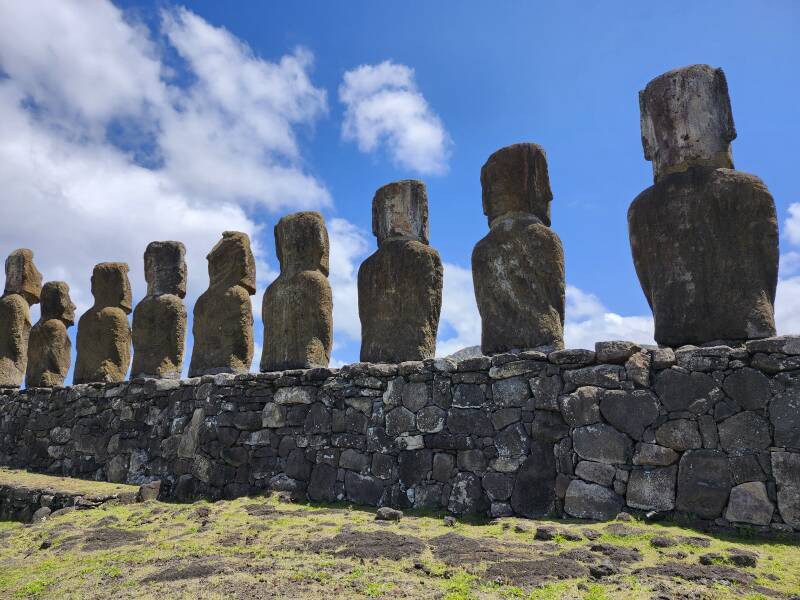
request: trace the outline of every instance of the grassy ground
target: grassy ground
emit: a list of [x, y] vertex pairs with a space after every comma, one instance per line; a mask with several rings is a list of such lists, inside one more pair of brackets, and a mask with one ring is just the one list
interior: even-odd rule
[[136, 494], [138, 486], [83, 480], [74, 478], [62, 477], [33, 473], [0, 467], [0, 486], [9, 485], [38, 490], [45, 490], [49, 489], [56, 490], [64, 494], [75, 495], [81, 495], [89, 497], [98, 496], [106, 496], [130, 494]]
[[[753, 537], [722, 538], [709, 536], [674, 524], [651, 524], [635, 521], [591, 524], [559, 521], [544, 522], [510, 518], [491, 522], [461, 522], [448, 527], [441, 515], [407, 515], [399, 522], [374, 521], [374, 510], [351, 507], [295, 504], [273, 497], [184, 505], [155, 502], [111, 505], [58, 515], [36, 525], [0, 521], [0, 598], [252, 598], [277, 597], [308, 598], [528, 598], [539, 599], [580, 598], [590, 600], [630, 598], [787, 598], [800, 593], [800, 541], [787, 539], [766, 541]], [[539, 527], [555, 528], [551, 540], [534, 539]]]

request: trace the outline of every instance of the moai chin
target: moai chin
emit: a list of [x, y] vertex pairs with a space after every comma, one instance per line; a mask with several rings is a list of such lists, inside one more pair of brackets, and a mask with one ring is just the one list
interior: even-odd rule
[[3, 295], [0, 299], [0, 387], [17, 388], [22, 384], [27, 366], [29, 336], [31, 329], [30, 306], [39, 302], [41, 291], [42, 279], [33, 262], [33, 252], [28, 249], [16, 249], [8, 256], [5, 262], [6, 281]]
[[82, 315], [78, 323], [77, 344], [77, 356], [73, 379], [74, 384], [94, 382], [117, 382], [124, 381], [130, 364], [131, 346], [131, 332], [128, 320], [132, 307], [131, 287], [128, 278], [129, 269], [127, 263], [115, 262], [108, 262], [95, 265], [91, 279], [91, 289], [94, 299], [94, 305]]
[[72, 345], [66, 329], [74, 324], [76, 307], [70, 299], [68, 283], [60, 281], [52, 281], [44, 284], [41, 294], [41, 317], [31, 330], [28, 349], [28, 365], [26, 375], [26, 386], [31, 388], [62, 386], [71, 364], [71, 353]]
[[535, 349], [551, 350], [563, 347], [563, 331], [565, 292], [564, 256], [560, 239], [550, 227], [550, 203], [552, 199], [545, 150], [536, 144], [522, 143], [503, 148], [491, 155], [481, 170], [482, 200], [484, 213], [487, 217], [490, 229], [489, 234], [477, 243], [472, 253], [472, 266], [475, 294], [482, 322], [481, 350], [485, 354], [495, 354], [512, 350]]
[[661, 345], [676, 346], [720, 340], [730, 341], [775, 336], [774, 305], [778, 267], [778, 226], [774, 201], [760, 178], [734, 170], [729, 143], [736, 137], [724, 71], [704, 65], [694, 65], [665, 73], [651, 81], [639, 95], [644, 156], [653, 163], [654, 183], [632, 202], [628, 212], [630, 244], [638, 277], [655, 319], [655, 340]]
[[147, 295], [136, 307], [133, 314], [132, 332], [134, 352], [131, 377], [180, 378], [183, 363], [187, 318], [187, 313], [183, 300], [186, 294], [187, 269], [185, 259], [185, 247], [181, 242], [164, 241], [149, 243], [144, 254], [145, 276], [148, 286]]
[[427, 193], [423, 181], [405, 180], [389, 184], [377, 190], [372, 203], [373, 230], [378, 242], [378, 250], [361, 264], [358, 275], [358, 302], [362, 333], [360, 361], [379, 363], [395, 363], [433, 358], [442, 300], [443, 268], [438, 252], [428, 244], [428, 216]]
[[281, 271], [279, 276], [265, 291], [262, 307], [262, 318], [264, 326], [263, 352], [260, 364], [261, 372], [314, 367], [328, 367], [332, 343], [332, 315], [333, 299], [331, 287], [328, 281], [329, 249], [328, 235], [322, 215], [317, 212], [299, 212], [282, 217], [274, 229], [276, 249]]
[[194, 307], [193, 320], [194, 343], [189, 372], [190, 377], [208, 374], [249, 372], [253, 354], [253, 318], [250, 297], [256, 290], [255, 262], [250, 246], [249, 238], [245, 233], [227, 230], [207, 256], [210, 282], [209, 288], [199, 297]]

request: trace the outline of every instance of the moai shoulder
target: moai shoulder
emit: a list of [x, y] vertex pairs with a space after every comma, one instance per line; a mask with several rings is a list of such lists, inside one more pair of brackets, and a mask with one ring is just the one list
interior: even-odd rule
[[378, 241], [378, 250], [363, 262], [358, 273], [359, 314], [362, 328], [361, 360], [367, 362], [382, 362], [393, 363], [431, 358], [435, 355], [436, 339], [442, 300], [443, 266], [438, 252], [429, 245], [428, 212], [427, 192], [423, 181], [403, 180], [383, 186], [375, 194], [372, 206], [373, 231]]
[[280, 275], [265, 291], [262, 306], [262, 318], [264, 326], [263, 351], [259, 367], [262, 372], [315, 367], [328, 367], [332, 344], [332, 318], [333, 296], [328, 280], [329, 258], [329, 242], [324, 220], [320, 213], [308, 211], [296, 213], [282, 217], [274, 229], [277, 256], [280, 264]]
[[28, 362], [26, 380], [26, 387], [47, 387], [62, 386], [71, 364], [71, 352], [72, 346], [67, 330], [75, 321], [75, 306], [71, 300], [68, 283], [60, 281], [52, 281], [44, 284], [41, 295], [41, 317], [31, 330], [28, 351]]
[[147, 294], [137, 306], [133, 314], [132, 332], [134, 353], [132, 367], [132, 377], [180, 378], [184, 356], [187, 314], [183, 299], [186, 293], [187, 269], [185, 259], [185, 247], [181, 242], [164, 241], [149, 243], [144, 254], [145, 276], [148, 287]]
[[491, 155], [481, 170], [483, 212], [487, 217], [490, 229], [489, 234], [477, 243], [472, 254], [473, 285], [482, 322], [482, 351], [486, 354], [537, 348], [550, 350], [562, 347], [565, 293], [564, 255], [560, 239], [550, 227], [550, 203], [552, 198], [545, 152], [539, 145], [523, 143], [504, 148]]
[[671, 346], [702, 343], [717, 340], [741, 340], [775, 335], [774, 307], [778, 262], [778, 225], [774, 202], [762, 180], [754, 176], [734, 170], [730, 143], [736, 135], [724, 71], [704, 65], [695, 65], [667, 72], [651, 81], [639, 95], [644, 156], [653, 164], [654, 185], [640, 194], [629, 207], [628, 219], [631, 248], [639, 280], [654, 314], [656, 342]]
[[209, 288], [199, 297], [194, 308], [193, 328], [194, 344], [189, 373], [191, 377], [207, 374], [228, 373], [240, 373], [249, 371], [253, 355], [253, 320], [250, 296], [255, 293], [256, 287], [255, 261], [251, 250], [249, 238], [244, 232], [227, 231], [207, 256], [210, 282]]
[[73, 380], [76, 384], [94, 382], [117, 382], [124, 381], [130, 364], [131, 347], [131, 334], [128, 318], [132, 308], [132, 296], [128, 275], [129, 269], [126, 263], [115, 262], [99, 263], [94, 268], [91, 280], [91, 288], [95, 304], [81, 316], [78, 324], [77, 341], [77, 356]]
[[29, 306], [39, 302], [41, 290], [41, 275], [33, 263], [33, 253], [28, 249], [17, 249], [8, 256], [5, 262], [6, 281], [3, 295], [0, 299], [0, 387], [17, 388], [23, 383], [27, 364], [29, 335], [31, 327]]

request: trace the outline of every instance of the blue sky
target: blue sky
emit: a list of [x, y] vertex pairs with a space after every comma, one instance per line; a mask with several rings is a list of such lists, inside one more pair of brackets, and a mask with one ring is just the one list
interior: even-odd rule
[[[375, 189], [395, 179], [421, 178], [429, 185], [431, 242], [446, 263], [445, 301], [439, 345], [449, 351], [478, 342], [479, 331], [469, 277], [471, 247], [488, 231], [480, 200], [479, 168], [495, 149], [520, 141], [538, 142], [547, 150], [553, 194], [553, 227], [565, 244], [568, 290], [567, 343], [586, 346], [607, 337], [650, 340], [649, 311], [635, 275], [628, 245], [626, 211], [632, 199], [652, 182], [651, 168], [641, 153], [637, 92], [652, 78], [672, 68], [700, 62], [725, 69], [738, 135], [732, 148], [736, 168], [762, 177], [775, 197], [782, 229], [782, 276], [777, 317], [781, 333], [800, 333], [800, 253], [800, 196], [795, 177], [800, 121], [800, 6], [795, 2], [552, 3], [494, 2], [345, 2], [247, 3], [193, 2], [184, 9], [166, 2], [98, 2], [8, 3], [0, 9], [0, 119], [13, 125], [0, 144], [0, 175], [13, 182], [0, 197], [0, 254], [21, 246], [32, 247], [46, 279], [67, 279], [82, 311], [92, 303], [87, 293], [91, 264], [107, 260], [129, 260], [137, 299], [144, 293], [141, 258], [147, 240], [172, 237], [189, 246], [190, 306], [207, 281], [203, 256], [224, 227], [251, 232], [259, 259], [259, 297], [277, 270], [271, 228], [282, 214], [306, 207], [320, 207], [331, 227], [337, 364], [358, 360], [358, 337], [353, 272], [375, 245], [370, 232], [370, 204]], [[410, 126], [387, 109], [356, 135], [343, 135], [343, 124], [360, 109], [340, 100], [345, 73], [377, 67], [389, 60], [405, 83], [381, 88], [414, 107], [411, 125], [425, 125], [426, 138], [403, 144], [402, 130]], [[57, 217], [41, 232], [46, 214], [63, 215], [63, 232]], [[242, 87], [226, 96], [225, 82]]]

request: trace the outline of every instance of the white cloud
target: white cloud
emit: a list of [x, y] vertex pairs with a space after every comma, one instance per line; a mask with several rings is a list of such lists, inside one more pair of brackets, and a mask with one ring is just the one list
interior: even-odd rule
[[358, 312], [357, 274], [360, 264], [367, 255], [370, 249], [368, 234], [353, 224], [341, 218], [334, 218], [328, 224], [330, 247], [330, 280], [333, 290], [334, 300], [333, 317], [335, 345], [340, 345], [343, 339], [360, 343], [360, 323]]
[[445, 172], [451, 141], [440, 120], [416, 86], [413, 68], [386, 61], [377, 65], [362, 65], [345, 73], [339, 92], [340, 100], [347, 106], [341, 134], [345, 140], [356, 141], [360, 151], [367, 153], [375, 152], [382, 144], [396, 164], [423, 174], [436, 174]]
[[800, 203], [792, 203], [788, 208], [789, 215], [784, 222], [784, 232], [791, 243], [795, 245], [800, 245]]
[[[471, 270], [452, 263], [444, 263], [444, 274], [443, 298], [439, 329], [440, 333], [437, 342], [437, 356], [446, 356], [466, 347], [480, 345], [481, 333], [481, 322], [476, 303], [473, 287]], [[450, 330], [453, 334], [445, 338], [442, 337], [442, 332]]]

